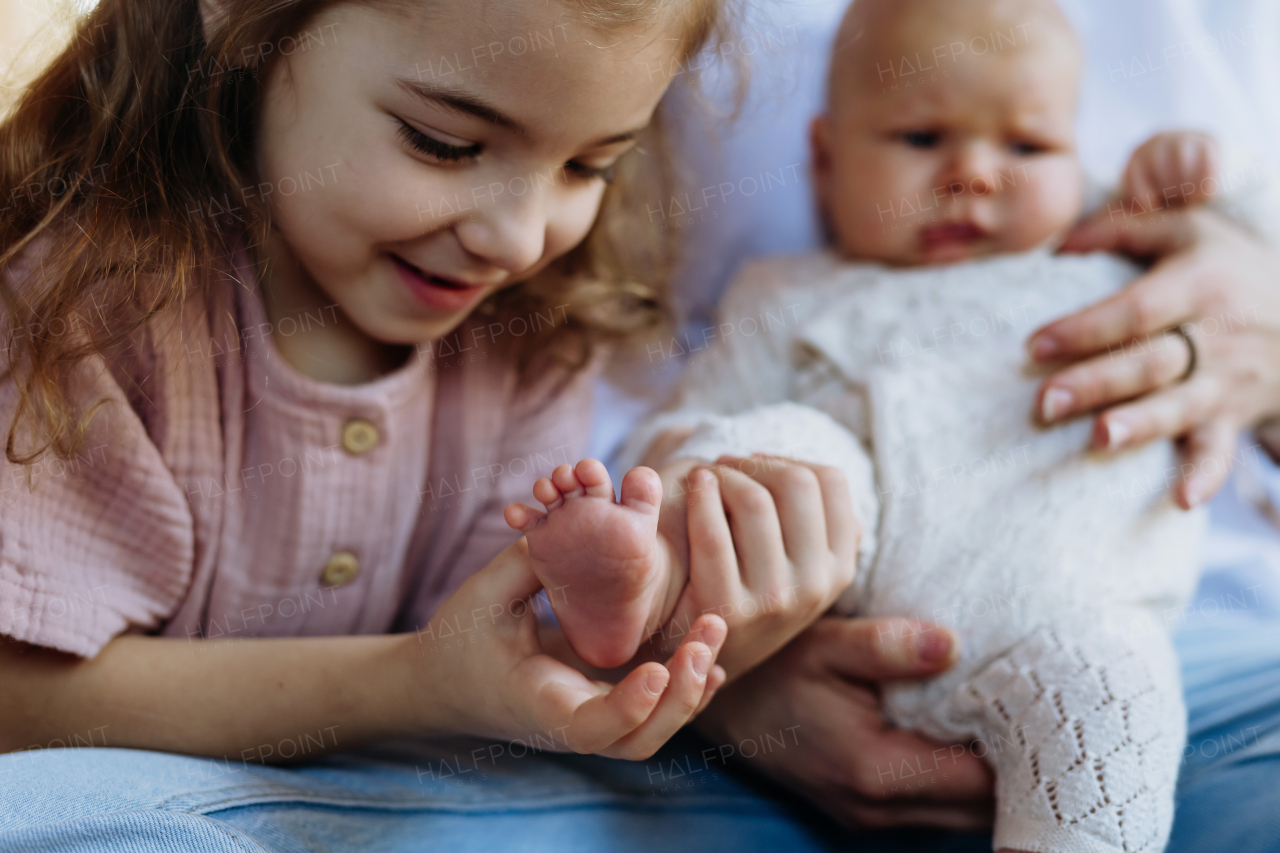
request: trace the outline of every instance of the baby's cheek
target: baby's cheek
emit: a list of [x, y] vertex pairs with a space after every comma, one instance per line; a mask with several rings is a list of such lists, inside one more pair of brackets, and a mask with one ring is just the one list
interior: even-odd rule
[[1008, 209], [1009, 232], [1013, 245], [1007, 246], [1011, 252], [1033, 248], [1053, 236], [1062, 233], [1078, 220], [1082, 212], [1083, 196], [1082, 178], [1074, 163], [1047, 163], [1037, 168], [1028, 167]]

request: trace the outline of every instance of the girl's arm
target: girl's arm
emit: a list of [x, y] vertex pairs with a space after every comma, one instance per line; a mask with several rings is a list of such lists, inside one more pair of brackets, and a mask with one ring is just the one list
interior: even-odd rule
[[[466, 734], [505, 740], [539, 734], [552, 737], [563, 750], [631, 758], [647, 758], [679, 728], [723, 681], [724, 673], [713, 662], [725, 637], [725, 624], [718, 616], [701, 617], [666, 665], [645, 662], [616, 685], [592, 681], [541, 652], [533, 597], [539, 588], [521, 542], [508, 548], [458, 590], [420, 633], [403, 635], [219, 641], [119, 636], [88, 661], [12, 642], [0, 647], [0, 749], [8, 751], [69, 741], [77, 733], [95, 733], [94, 745], [155, 749], [259, 763], [313, 756], [322, 749], [348, 749], [364, 742], [397, 735]], [[324, 744], [299, 755], [288, 744], [312, 744], [316, 738]]]
[[345, 748], [380, 737], [413, 732], [434, 716], [430, 695], [414, 697], [417, 639], [413, 634], [358, 637], [276, 638], [239, 641], [199, 640], [123, 635], [111, 640], [94, 659], [85, 660], [61, 652], [11, 641], [0, 645], [0, 752], [72, 742], [75, 734], [98, 746], [143, 748], [257, 762], [279, 760], [289, 741]]

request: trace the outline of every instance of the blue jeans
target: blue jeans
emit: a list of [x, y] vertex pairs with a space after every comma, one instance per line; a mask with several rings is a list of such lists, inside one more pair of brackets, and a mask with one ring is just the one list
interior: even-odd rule
[[[408, 742], [331, 755], [288, 768], [123, 749], [47, 749], [0, 756], [0, 853], [142, 851], [230, 853], [400, 853], [404, 851], [653, 851], [657, 850], [810, 851], [989, 851], [990, 836], [894, 831], [855, 836], [844, 832], [805, 805], [720, 761], [720, 751], [684, 732], [651, 761], [634, 763], [540, 751], [540, 743]], [[1175, 853], [1280, 851], [1280, 613], [1249, 591], [1248, 578], [1219, 573], [1205, 578], [1186, 624], [1177, 633], [1190, 716], [1190, 734], [1180, 780], [1178, 809], [1170, 849]], [[315, 733], [271, 746], [277, 752], [303, 754], [341, 732]], [[783, 749], [800, 734], [784, 730], [750, 748]]]

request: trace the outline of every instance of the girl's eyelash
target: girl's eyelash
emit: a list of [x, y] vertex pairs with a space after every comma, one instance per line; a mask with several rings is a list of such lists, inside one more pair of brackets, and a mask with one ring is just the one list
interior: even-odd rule
[[616, 164], [612, 164], [606, 167], [593, 167], [575, 160], [566, 163], [565, 168], [580, 178], [589, 179], [599, 178], [607, 184], [612, 183], [616, 176]]
[[457, 146], [446, 143], [425, 134], [402, 119], [397, 119], [400, 125], [398, 133], [402, 141], [417, 151], [444, 162], [457, 162], [473, 159], [481, 152], [482, 147], [478, 142], [468, 146]]
[[[397, 119], [400, 126], [397, 134], [410, 147], [439, 161], [452, 163], [474, 159], [482, 151], [482, 147], [478, 142], [468, 146], [458, 146], [443, 142], [420, 131], [402, 119]], [[616, 163], [606, 167], [595, 167], [573, 160], [565, 164], [565, 168], [576, 177], [584, 179], [600, 179], [610, 184], [615, 178]]]

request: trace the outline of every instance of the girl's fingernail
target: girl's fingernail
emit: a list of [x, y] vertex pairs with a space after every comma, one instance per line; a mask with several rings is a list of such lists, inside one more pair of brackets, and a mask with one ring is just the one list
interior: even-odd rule
[[1041, 406], [1041, 413], [1043, 421], [1050, 422], [1057, 420], [1060, 416], [1069, 411], [1073, 404], [1073, 396], [1070, 391], [1060, 388], [1050, 388], [1043, 395]]
[[1113, 421], [1104, 421], [1102, 425], [1104, 436], [1104, 446], [1109, 451], [1118, 450], [1126, 444], [1132, 435], [1131, 429], [1125, 423]]
[[704, 678], [711, 667], [713, 657], [709, 649], [704, 648], [694, 652], [692, 663], [695, 671]]
[[1197, 506], [1202, 502], [1204, 489], [1203, 485], [1198, 477], [1191, 477], [1186, 483], [1184, 493], [1188, 508], [1193, 508]]
[[949, 659], [952, 652], [953, 644], [952, 639], [946, 631], [934, 630], [922, 634], [918, 642], [917, 652], [920, 659], [923, 663], [934, 664], [941, 663]]
[[664, 690], [667, 683], [667, 676], [665, 672], [658, 670], [654, 670], [646, 677], [646, 688], [651, 694], [660, 695]]
[[1031, 343], [1031, 352], [1034, 359], [1041, 361], [1052, 359], [1058, 354], [1059, 350], [1058, 342], [1050, 336], [1046, 335], [1039, 335], [1034, 338]]

